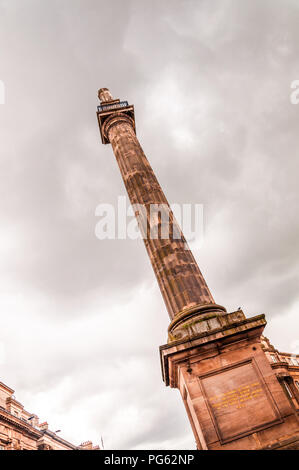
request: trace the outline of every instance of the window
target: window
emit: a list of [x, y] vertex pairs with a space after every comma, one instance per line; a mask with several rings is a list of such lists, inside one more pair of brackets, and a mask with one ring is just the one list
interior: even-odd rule
[[293, 357], [291, 359], [292, 364], [296, 366], [298, 366], [299, 364], [297, 359]]
[[272, 362], [276, 363], [277, 361], [277, 359], [275, 355], [272, 354], [270, 355]]
[[288, 384], [285, 382], [284, 383], [285, 387], [288, 394], [290, 398], [292, 398], [292, 394]]

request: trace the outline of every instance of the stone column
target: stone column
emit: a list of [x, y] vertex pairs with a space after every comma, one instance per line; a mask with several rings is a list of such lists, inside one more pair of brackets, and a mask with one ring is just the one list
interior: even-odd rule
[[[216, 305], [207, 285], [176, 221], [165, 196], [143, 151], [134, 131], [134, 122], [130, 117], [119, 111], [114, 113], [105, 121], [103, 132], [107, 139], [111, 144], [132, 206], [141, 205], [146, 209], [144, 220], [137, 206], [136, 213], [146, 248], [171, 320], [190, 311], [225, 310]], [[169, 236], [164, 239], [161, 230], [166, 230], [164, 216], [169, 217]], [[156, 210], [159, 204], [161, 209], [160, 215]], [[101, 90], [98, 96], [106, 98]]]

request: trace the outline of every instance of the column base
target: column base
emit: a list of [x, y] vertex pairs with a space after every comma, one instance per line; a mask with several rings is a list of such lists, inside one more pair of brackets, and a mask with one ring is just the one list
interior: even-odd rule
[[[221, 311], [212, 313], [201, 320], [195, 316], [175, 325], [171, 328], [170, 342], [160, 347], [162, 373], [165, 384], [180, 390], [195, 437], [198, 449], [225, 450], [241, 449], [260, 450], [268, 448], [286, 448], [290, 445], [299, 449], [298, 432], [298, 419], [261, 346], [260, 337], [266, 324], [265, 315], [260, 315], [247, 319], [241, 309], [231, 313]], [[180, 340], [173, 340], [179, 333], [183, 335]], [[196, 334], [200, 329], [205, 330]]]

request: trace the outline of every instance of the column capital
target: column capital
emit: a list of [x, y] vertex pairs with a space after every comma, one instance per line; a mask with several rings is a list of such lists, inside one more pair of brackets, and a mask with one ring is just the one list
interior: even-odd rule
[[98, 92], [98, 96], [101, 102], [101, 105], [97, 107], [97, 116], [103, 145], [104, 144], [109, 144], [110, 142], [108, 135], [109, 130], [115, 125], [122, 122], [126, 122], [132, 126], [135, 133], [136, 133], [135, 124], [135, 118], [134, 107], [133, 105], [129, 105], [127, 101], [121, 101], [118, 99], [113, 99], [111, 94], [107, 88], [101, 88]]
[[103, 135], [109, 142], [109, 132], [111, 128], [119, 124], [123, 124], [123, 123], [127, 124], [132, 127], [132, 128], [135, 133], [135, 128], [134, 121], [131, 117], [126, 114], [121, 112], [117, 112], [112, 115], [109, 118], [108, 117], [104, 123], [102, 129]]

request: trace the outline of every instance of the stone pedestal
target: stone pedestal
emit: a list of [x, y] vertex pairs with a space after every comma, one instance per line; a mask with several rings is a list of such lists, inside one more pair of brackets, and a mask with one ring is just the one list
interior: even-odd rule
[[160, 347], [163, 380], [165, 384], [180, 390], [196, 440], [198, 449], [215, 450], [243, 449], [254, 450], [272, 448], [299, 448], [298, 424], [298, 420], [261, 346], [260, 337], [266, 324], [264, 314], [247, 319], [241, 309], [239, 311], [218, 316], [212, 315], [205, 319], [197, 318], [185, 319], [181, 325], [176, 325], [176, 335], [182, 338], [174, 340], [173, 330], [170, 335], [172, 339], [168, 344]]

